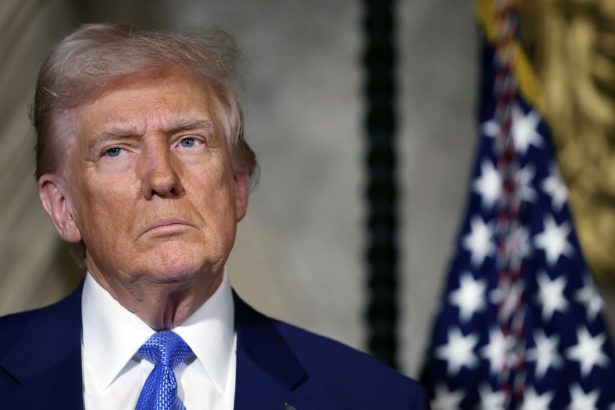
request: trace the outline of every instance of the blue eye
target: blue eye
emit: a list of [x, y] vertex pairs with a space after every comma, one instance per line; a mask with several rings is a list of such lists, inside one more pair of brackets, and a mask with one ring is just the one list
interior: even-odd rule
[[122, 148], [118, 147], [113, 147], [104, 151], [103, 155], [111, 157], [115, 157], [119, 156], [122, 150]]
[[198, 144], [196, 143], [198, 142], [195, 138], [191, 137], [185, 137], [187, 138], [183, 138], [180, 142], [180, 144], [182, 147], [189, 148], [193, 147]]

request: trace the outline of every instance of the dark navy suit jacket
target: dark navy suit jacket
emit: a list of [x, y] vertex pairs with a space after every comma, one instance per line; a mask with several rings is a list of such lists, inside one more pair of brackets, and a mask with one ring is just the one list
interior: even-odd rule
[[[235, 409], [337, 409], [426, 409], [422, 390], [416, 383], [381, 364], [371, 357], [328, 339], [269, 318], [257, 312], [235, 295], [235, 316], [237, 336], [237, 356]], [[11, 315], [0, 318], [0, 409], [60, 409], [67, 410], [83, 408], [83, 393], [81, 351], [81, 285], [72, 294], [54, 305], [40, 309]]]

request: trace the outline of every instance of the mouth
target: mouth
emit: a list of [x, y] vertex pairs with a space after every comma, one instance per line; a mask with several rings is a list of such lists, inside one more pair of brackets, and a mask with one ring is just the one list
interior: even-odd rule
[[145, 229], [141, 235], [141, 236], [149, 233], [164, 234], [171, 234], [189, 227], [194, 227], [193, 224], [183, 219], [174, 217], [172, 218], [166, 218], [160, 219], [156, 221]]

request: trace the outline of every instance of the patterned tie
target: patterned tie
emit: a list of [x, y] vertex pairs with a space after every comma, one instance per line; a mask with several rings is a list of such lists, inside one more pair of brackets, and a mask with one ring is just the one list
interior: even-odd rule
[[155, 333], [140, 347], [139, 352], [143, 357], [155, 365], [145, 382], [136, 406], [136, 410], [185, 410], [185, 407], [177, 395], [177, 383], [173, 369], [193, 353], [190, 348], [177, 333], [168, 330]]

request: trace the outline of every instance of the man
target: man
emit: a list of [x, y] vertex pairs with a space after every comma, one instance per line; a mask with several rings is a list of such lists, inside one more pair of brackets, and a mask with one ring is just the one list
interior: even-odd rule
[[40, 70], [35, 97], [34, 122], [37, 132], [37, 174], [40, 199], [61, 238], [79, 248], [88, 270], [84, 282], [67, 298], [50, 307], [0, 318], [0, 407], [10, 409], [50, 408], [73, 409], [153, 408], [230, 409], [424, 408], [421, 390], [415, 383], [362, 354], [339, 344], [261, 315], [232, 293], [224, 267], [234, 241], [236, 225], [246, 214], [250, 181], [257, 159], [243, 138], [243, 122], [235, 81], [238, 52], [233, 40], [222, 32], [210, 32], [202, 38], [139, 31], [125, 26], [102, 24], [84, 26], [58, 44]]

